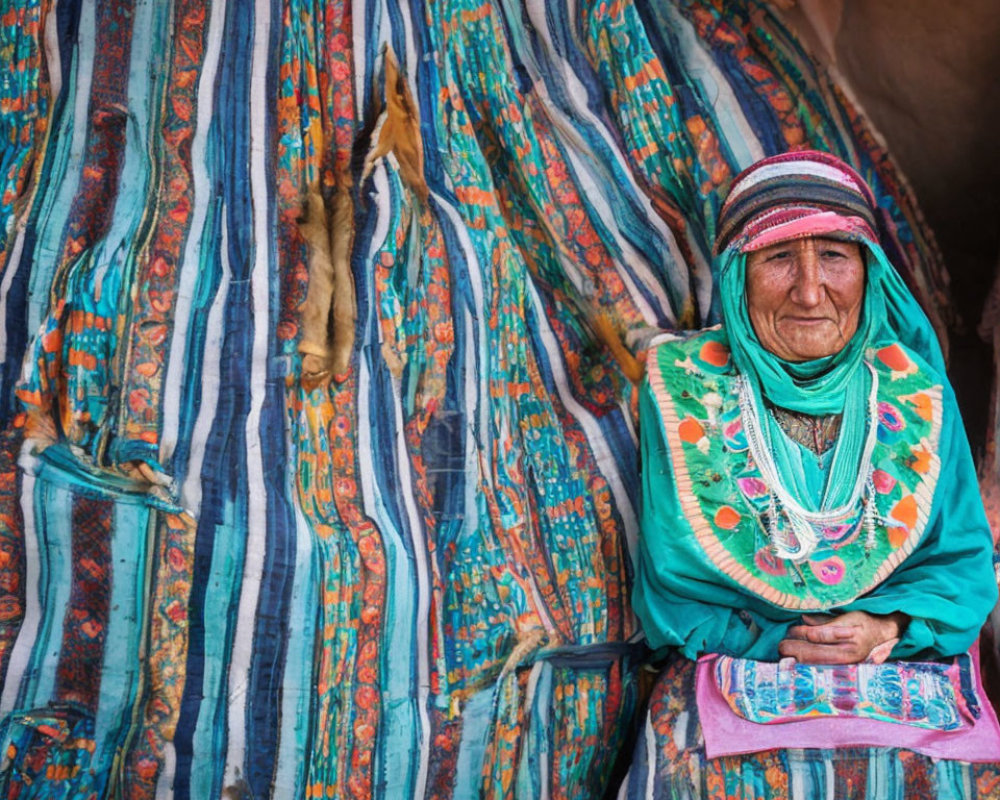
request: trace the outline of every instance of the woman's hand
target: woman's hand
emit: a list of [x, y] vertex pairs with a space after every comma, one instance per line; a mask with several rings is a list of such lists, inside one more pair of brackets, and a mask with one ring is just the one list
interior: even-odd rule
[[859, 611], [852, 611], [833, 617], [803, 615], [803, 624], [790, 627], [786, 638], [779, 643], [779, 652], [782, 657], [791, 657], [802, 663], [821, 664], [851, 664], [866, 661], [881, 663], [887, 658], [909, 624], [909, 617], [901, 612], [885, 615], [875, 615]]

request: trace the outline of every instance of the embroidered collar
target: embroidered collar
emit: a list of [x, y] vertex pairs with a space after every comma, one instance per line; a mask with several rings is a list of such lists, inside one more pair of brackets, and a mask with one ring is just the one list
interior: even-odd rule
[[942, 417], [942, 386], [932, 383], [900, 344], [870, 351], [867, 358], [878, 372], [877, 437], [872, 456], [872, 482], [875, 523], [870, 542], [863, 521], [863, 506], [852, 517], [822, 529], [816, 548], [800, 563], [776, 557], [767, 531], [771, 492], [751, 456], [739, 409], [736, 373], [730, 360], [725, 332], [717, 329], [662, 344], [648, 359], [649, 382], [658, 401], [680, 504], [686, 521], [705, 558], [726, 577], [769, 602], [789, 609], [826, 609], [847, 603], [877, 586], [917, 547], [927, 523], [940, 470], [938, 447]]

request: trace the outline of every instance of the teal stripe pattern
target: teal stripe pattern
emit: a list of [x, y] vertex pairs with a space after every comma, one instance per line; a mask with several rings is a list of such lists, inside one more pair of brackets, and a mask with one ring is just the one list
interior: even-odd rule
[[637, 531], [637, 390], [647, 341], [659, 331], [714, 325], [719, 314], [710, 258], [717, 211], [733, 176], [757, 159], [804, 144], [849, 160], [875, 189], [889, 253], [944, 331], [949, 318], [946, 275], [911, 194], [861, 114], [763, 2], [601, 0], [162, 0], [5, 0], [0, 7], [0, 478], [0, 795], [30, 797], [528, 798], [605, 796], [630, 754], [644, 648], [628, 599]]

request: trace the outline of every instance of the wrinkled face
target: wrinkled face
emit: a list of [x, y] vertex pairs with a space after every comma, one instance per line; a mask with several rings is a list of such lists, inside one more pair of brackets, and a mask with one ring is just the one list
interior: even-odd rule
[[751, 323], [764, 349], [788, 361], [797, 362], [829, 356], [841, 350], [857, 329], [864, 294], [865, 270], [860, 247], [857, 243], [818, 238], [809, 238], [780, 243], [748, 254], [746, 272], [746, 296]]

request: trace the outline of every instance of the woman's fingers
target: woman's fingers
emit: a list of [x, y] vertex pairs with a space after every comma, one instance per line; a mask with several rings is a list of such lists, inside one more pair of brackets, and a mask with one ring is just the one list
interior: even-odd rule
[[821, 644], [799, 639], [786, 639], [779, 643], [779, 654], [783, 657], [791, 657], [804, 664], [849, 664], [856, 663], [862, 660], [866, 654], [859, 652], [857, 642], [834, 644]]
[[857, 636], [857, 628], [853, 626], [844, 626], [830, 624], [826, 625], [802, 625], [790, 627], [787, 633], [787, 638], [791, 639], [804, 640], [816, 643], [835, 643], [848, 641]]
[[803, 638], [787, 638], [779, 643], [779, 654], [783, 657], [790, 657], [803, 664], [829, 664], [834, 665], [859, 663], [863, 661], [876, 664], [880, 664], [887, 660], [899, 639], [892, 639], [881, 643], [869, 649], [867, 642], [856, 640], [849, 640], [828, 643], [813, 641]]
[[851, 611], [835, 617], [814, 615], [803, 615], [803, 624], [790, 626], [785, 638], [779, 645], [779, 653], [784, 657], [791, 657], [803, 663], [824, 664], [843, 664], [856, 663], [867, 660], [876, 663], [881, 663], [886, 660], [899, 640], [899, 626], [889, 617], [880, 617], [862, 612]]
[[874, 646], [867, 657], [865, 661], [875, 664], [883, 664], [889, 657], [892, 650], [899, 641], [898, 637]]

